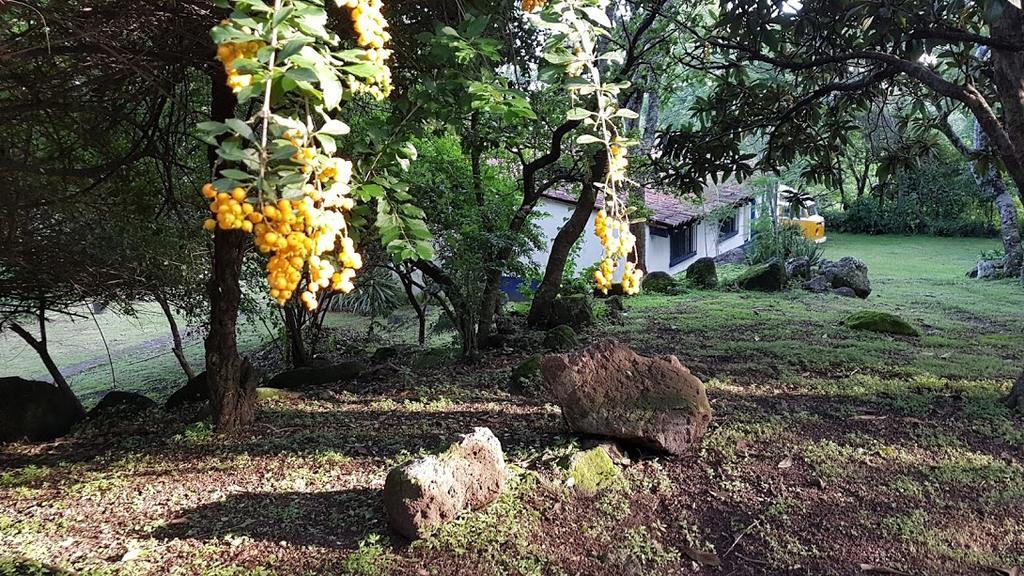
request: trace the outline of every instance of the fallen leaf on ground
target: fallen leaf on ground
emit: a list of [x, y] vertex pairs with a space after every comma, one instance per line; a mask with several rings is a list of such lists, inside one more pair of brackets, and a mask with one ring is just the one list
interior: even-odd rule
[[906, 572], [891, 568], [875, 565], [863, 563], [859, 565], [861, 571], [880, 574], [887, 574], [903, 576], [910, 576], [910, 574]]
[[776, 465], [780, 469], [787, 469], [793, 466], [793, 460], [790, 456], [785, 458]]
[[721, 562], [717, 554], [705, 552], [688, 546], [683, 548], [685, 555], [698, 564], [705, 566], [711, 566], [715, 567], [720, 566]]

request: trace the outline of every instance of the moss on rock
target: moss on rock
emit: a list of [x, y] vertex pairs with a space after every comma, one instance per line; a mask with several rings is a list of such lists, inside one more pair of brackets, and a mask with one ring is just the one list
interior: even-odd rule
[[776, 292], [784, 289], [787, 281], [785, 266], [776, 257], [767, 262], [751, 266], [736, 279], [736, 285], [741, 289], [768, 292]]
[[886, 312], [865, 310], [849, 315], [843, 322], [846, 327], [857, 330], [865, 330], [874, 332], [918, 337], [922, 335], [919, 329], [897, 315]]
[[541, 379], [540, 362], [540, 355], [535, 355], [526, 359], [512, 370], [509, 385], [509, 389], [512, 394], [523, 395], [536, 391], [539, 385]]
[[566, 478], [574, 487], [589, 494], [593, 494], [603, 490], [620, 488], [624, 486], [625, 481], [618, 466], [614, 462], [604, 448], [597, 447], [575, 454], [571, 459], [566, 474]]
[[569, 325], [563, 324], [552, 328], [547, 331], [542, 345], [548, 350], [558, 352], [566, 352], [575, 349], [579, 343], [575, 330]]
[[703, 289], [712, 289], [717, 287], [718, 283], [718, 279], [716, 265], [714, 259], [710, 257], [702, 257], [691, 264], [686, 271], [686, 280], [692, 287]]

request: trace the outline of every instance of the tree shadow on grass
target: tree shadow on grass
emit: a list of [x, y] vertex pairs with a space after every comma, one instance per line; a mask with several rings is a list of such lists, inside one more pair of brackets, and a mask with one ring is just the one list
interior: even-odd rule
[[39, 576], [76, 576], [75, 572], [37, 562], [36, 561], [18, 557], [0, 556], [0, 574], [16, 576], [26, 575]]
[[232, 536], [244, 536], [257, 540], [303, 546], [308, 545], [334, 549], [357, 548], [359, 541], [366, 533], [386, 531], [381, 493], [377, 490], [354, 489], [328, 492], [266, 492], [233, 494], [222, 500], [206, 504], [184, 511], [181, 516], [168, 522], [153, 533], [153, 537], [163, 540], [185, 539], [214, 540]]

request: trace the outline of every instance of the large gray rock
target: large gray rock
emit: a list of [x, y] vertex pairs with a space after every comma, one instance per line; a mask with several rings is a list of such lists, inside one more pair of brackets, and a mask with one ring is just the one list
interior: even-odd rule
[[383, 491], [384, 502], [391, 527], [398, 533], [411, 539], [427, 535], [438, 525], [454, 519], [464, 512], [483, 508], [496, 500], [506, 485], [507, 471], [500, 443], [488, 428], [475, 428], [472, 434], [462, 436], [446, 452], [417, 459], [391, 470], [386, 479]]
[[689, 372], [675, 356], [657, 357], [642, 357], [628, 347], [613, 340], [604, 340], [575, 353], [544, 356], [540, 363], [546, 389], [555, 397], [569, 426], [577, 432], [614, 438], [674, 454], [684, 453], [704, 436], [711, 418], [711, 409], [703, 383]]
[[868, 276], [868, 270], [866, 264], [860, 260], [853, 257], [847, 256], [836, 262], [828, 260], [822, 260], [819, 266], [820, 273], [828, 280], [832, 288], [838, 288], [847, 287], [853, 290], [858, 298], [867, 298], [871, 292], [871, 288]]
[[811, 267], [809, 259], [805, 256], [799, 256], [786, 260], [785, 264], [785, 268], [788, 276], [793, 279], [808, 280], [811, 278]]
[[63, 436], [85, 416], [81, 405], [73, 395], [51, 383], [26, 380], [15, 377], [0, 378], [0, 442], [4, 442], [25, 439], [32, 441], [48, 441]]

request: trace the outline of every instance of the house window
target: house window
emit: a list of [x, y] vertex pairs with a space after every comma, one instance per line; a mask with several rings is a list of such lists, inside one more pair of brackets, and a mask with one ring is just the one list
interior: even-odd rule
[[738, 219], [736, 214], [735, 214], [722, 220], [719, 227], [719, 241], [722, 241], [732, 237], [738, 234], [738, 225], [737, 221]]
[[695, 231], [695, 227], [691, 224], [676, 228], [671, 232], [670, 239], [670, 266], [674, 266], [686, 260], [695, 255], [696, 251]]

